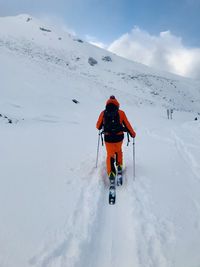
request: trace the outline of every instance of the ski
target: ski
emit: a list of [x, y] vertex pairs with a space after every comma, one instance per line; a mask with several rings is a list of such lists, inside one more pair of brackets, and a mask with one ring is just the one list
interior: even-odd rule
[[123, 178], [122, 173], [118, 173], [117, 176], [117, 186], [121, 186], [123, 183]]
[[114, 205], [115, 204], [116, 196], [116, 190], [115, 185], [110, 185], [109, 192], [109, 203], [110, 205]]
[[[116, 193], [115, 180], [113, 180], [110, 185], [109, 190], [109, 203], [110, 205], [114, 205], [116, 201]], [[116, 176], [117, 180], [116, 178], [117, 181], [116, 182], [117, 186], [122, 186], [123, 182], [123, 178], [122, 171], [123, 170], [118, 171]]]

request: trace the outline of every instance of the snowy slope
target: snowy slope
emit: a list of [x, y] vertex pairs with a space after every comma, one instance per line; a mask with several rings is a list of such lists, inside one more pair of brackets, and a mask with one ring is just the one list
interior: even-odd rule
[[[80, 40], [64, 32], [27, 15], [22, 15], [15, 17], [0, 18], [0, 71], [1, 75], [0, 98], [0, 149], [0, 183], [0, 266], [7, 267], [87, 266], [98, 267], [117, 266], [155, 267], [159, 266], [188, 267], [197, 267], [200, 263], [199, 249], [200, 245], [200, 145], [199, 138], [200, 130], [199, 121], [194, 121], [200, 111], [200, 82], [151, 69], [143, 65], [126, 60]], [[125, 182], [123, 187], [117, 189], [117, 201], [115, 206], [108, 206], [108, 184], [105, 168], [105, 148], [100, 148], [99, 168], [95, 169], [97, 138], [95, 124], [100, 111], [104, 108], [106, 100], [111, 94], [115, 94], [137, 132], [136, 145], [136, 180], [133, 181], [132, 144], [127, 147], [124, 141]], [[166, 108], [174, 108], [173, 120], [167, 120]], [[89, 57], [94, 58], [98, 63], [92, 67], [88, 62]], [[112, 61], [106, 61], [104, 56], [109, 56]], [[76, 99], [80, 102], [76, 105], [71, 99]]]

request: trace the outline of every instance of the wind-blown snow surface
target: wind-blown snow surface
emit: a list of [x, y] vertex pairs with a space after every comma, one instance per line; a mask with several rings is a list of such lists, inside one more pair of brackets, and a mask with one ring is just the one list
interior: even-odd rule
[[[159, 72], [116, 56], [79, 40], [61, 31], [56, 30], [27, 15], [0, 19], [0, 71], [1, 75], [0, 98], [0, 260], [1, 267], [21, 267], [34, 266], [38, 267], [77, 266], [106, 267], [110, 266], [161, 267], [200, 267], [200, 138], [200, 129], [199, 120], [193, 121], [200, 111], [200, 83], [169, 74]], [[117, 189], [116, 206], [108, 206], [108, 184], [105, 168], [105, 147], [100, 147], [98, 168], [95, 169], [97, 141], [98, 136], [95, 127], [96, 120], [110, 94], [115, 94], [137, 133], [135, 150], [136, 154], [136, 179], [133, 181], [133, 150], [132, 143], [127, 147], [124, 141], [125, 180], [123, 186]], [[167, 120], [166, 108], [174, 108], [173, 120]], [[88, 64], [89, 56], [95, 59], [99, 62], [94, 67]], [[112, 61], [101, 60], [106, 56], [110, 56]], [[80, 102], [76, 105], [71, 99], [76, 99]]]

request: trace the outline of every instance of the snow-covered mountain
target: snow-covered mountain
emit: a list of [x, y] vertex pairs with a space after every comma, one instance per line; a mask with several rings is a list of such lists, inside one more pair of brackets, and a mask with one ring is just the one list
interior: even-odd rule
[[[1, 75], [0, 98], [0, 174], [0, 266], [7, 267], [87, 266], [98, 267], [122, 266], [151, 267], [194, 267], [199, 266], [200, 226], [200, 128], [199, 124], [200, 102], [200, 82], [149, 68], [141, 64], [126, 60], [105, 50], [96, 47], [55, 27], [47, 25], [41, 21], [28, 15], [21, 16], [0, 18], [0, 71]], [[137, 133], [136, 144], [136, 180], [133, 182], [133, 151], [132, 144], [126, 147], [126, 139], [124, 143], [125, 179], [123, 187], [117, 189], [117, 201], [115, 206], [108, 206], [108, 184], [105, 168], [105, 148], [100, 148], [98, 169], [95, 168], [98, 135], [95, 126], [100, 111], [104, 108], [106, 99], [112, 94], [116, 96]], [[173, 109], [173, 120], [167, 120], [167, 109]]]

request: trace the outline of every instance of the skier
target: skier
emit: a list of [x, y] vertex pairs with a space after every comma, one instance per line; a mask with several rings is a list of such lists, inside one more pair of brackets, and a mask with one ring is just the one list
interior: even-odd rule
[[172, 120], [173, 109], [170, 109], [170, 117]]
[[167, 118], [169, 119], [170, 110], [168, 108], [167, 111]]
[[117, 169], [117, 173], [122, 175], [123, 157], [122, 149], [122, 145], [124, 137], [124, 131], [129, 133], [132, 138], [135, 138], [136, 134], [128, 120], [126, 116], [125, 112], [119, 109], [119, 103], [113, 94], [107, 101], [105, 110], [100, 113], [98, 120], [95, 127], [99, 130], [103, 129], [104, 137], [107, 153], [107, 160], [106, 160], [108, 176], [111, 184], [114, 184], [116, 175], [115, 162]]

